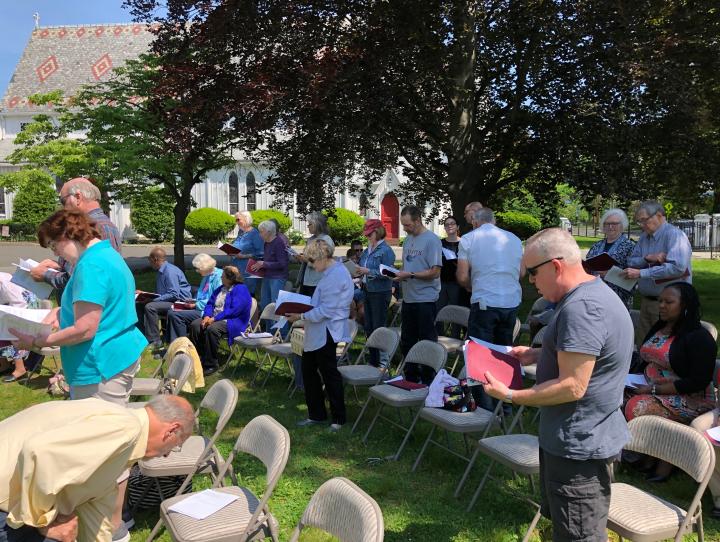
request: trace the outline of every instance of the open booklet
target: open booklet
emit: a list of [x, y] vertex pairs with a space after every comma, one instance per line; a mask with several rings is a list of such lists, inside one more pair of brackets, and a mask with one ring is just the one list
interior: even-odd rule
[[311, 296], [308, 296], [283, 290], [280, 290], [276, 301], [275, 314], [284, 316], [291, 313], [303, 313], [307, 312], [313, 308]]
[[216, 247], [223, 252], [228, 255], [234, 255], [238, 254], [242, 251], [231, 244], [219, 241]]
[[380, 263], [379, 268], [380, 274], [391, 278], [395, 278], [400, 271], [400, 270], [394, 267], [385, 265]]
[[497, 345], [476, 339], [471, 337], [465, 344], [463, 349], [468, 378], [478, 383], [484, 384], [488, 383], [485, 373], [490, 372], [493, 376], [511, 389], [522, 389], [522, 373], [520, 360], [508, 354], [512, 347], [501, 345]]
[[17, 339], [8, 329], [13, 328], [20, 332], [28, 334], [34, 337], [43, 334], [49, 334], [52, 330], [50, 324], [41, 323], [51, 310], [45, 309], [29, 309], [0, 305], [0, 341], [9, 341]]
[[604, 278], [606, 282], [613, 284], [625, 290], [630, 291], [634, 288], [638, 281], [637, 279], [630, 279], [625, 277], [621, 268], [617, 266], [612, 266], [607, 272]]
[[[31, 270], [40, 264], [32, 259], [19, 259], [19, 263], [12, 263], [17, 268], [11, 279], [11, 282], [23, 288], [32, 292], [38, 297], [42, 299], [47, 299], [52, 292], [53, 287], [45, 282], [38, 282], [34, 280], [30, 274]], [[55, 270], [49, 270], [54, 273], [58, 272]]]

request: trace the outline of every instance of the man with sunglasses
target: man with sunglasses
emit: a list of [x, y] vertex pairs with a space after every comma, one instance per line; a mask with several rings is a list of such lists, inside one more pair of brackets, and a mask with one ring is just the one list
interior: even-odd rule
[[130, 409], [96, 398], [73, 401], [43, 403], [28, 408], [0, 422], [0, 519], [0, 542], [55, 540], [59, 542], [88, 541], [110, 542], [113, 532], [112, 518], [118, 491], [116, 481], [121, 472], [140, 459], [164, 456], [183, 444], [193, 431], [194, 417], [192, 406], [183, 398], [167, 395], [153, 397], [144, 408]]
[[551, 228], [536, 234], [527, 241], [522, 262], [531, 282], [545, 299], [556, 304], [555, 315], [546, 328], [541, 348], [518, 346], [509, 351], [525, 365], [537, 364], [536, 385], [531, 388], [511, 390], [488, 372], [485, 393], [511, 403], [539, 407], [540, 478], [543, 515], [553, 522], [553, 541], [607, 542], [606, 528], [610, 499], [612, 464], [630, 437], [621, 409], [625, 378], [629, 370], [633, 344], [632, 321], [625, 305], [601, 279], [585, 272], [579, 247], [571, 235], [560, 228]]
[[686, 234], [678, 228], [667, 222], [664, 207], [656, 201], [645, 201], [640, 204], [635, 214], [636, 223], [640, 226], [643, 232], [627, 261], [629, 267], [624, 270], [625, 277], [638, 280], [638, 290], [641, 296], [640, 317], [635, 336], [636, 343], [640, 344], [649, 330], [659, 318], [659, 307], [658, 296], [667, 283], [679, 281], [692, 283], [692, 270], [691, 266], [692, 248]]

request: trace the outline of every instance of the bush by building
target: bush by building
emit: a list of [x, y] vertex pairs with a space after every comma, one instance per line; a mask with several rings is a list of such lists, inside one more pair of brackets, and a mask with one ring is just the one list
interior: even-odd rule
[[200, 208], [191, 212], [187, 217], [185, 225], [185, 229], [191, 234], [196, 243], [212, 243], [225, 238], [235, 225], [234, 219], [229, 213], [212, 208]]
[[328, 216], [328, 221], [329, 233], [336, 245], [348, 244], [354, 239], [358, 238], [362, 235], [365, 219], [355, 212], [340, 208], [335, 208], [335, 216]]
[[161, 187], [154, 187], [143, 191], [143, 193], [132, 200], [131, 205], [130, 217], [133, 229], [153, 242], [159, 242], [172, 241], [174, 234], [174, 221], [173, 208], [175, 203], [173, 198]]
[[266, 210], [258, 210], [250, 211], [253, 219], [253, 226], [257, 228], [260, 223], [267, 220], [274, 219], [279, 223], [281, 233], [284, 233], [291, 227], [292, 223], [290, 218], [282, 212], [272, 209], [268, 209]]
[[13, 204], [13, 215], [12, 222], [15, 226], [15, 231], [23, 230], [32, 229], [36, 230], [40, 223], [59, 208], [54, 179], [44, 171], [33, 169], [21, 170], [25, 177], [24, 181], [18, 187]]
[[541, 221], [529, 214], [516, 211], [507, 211], [496, 214], [496, 221], [498, 226], [513, 233], [523, 240], [528, 238], [542, 229]]

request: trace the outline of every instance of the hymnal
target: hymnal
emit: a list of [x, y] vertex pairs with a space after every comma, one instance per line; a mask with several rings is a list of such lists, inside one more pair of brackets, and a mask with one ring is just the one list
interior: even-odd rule
[[488, 383], [485, 373], [490, 372], [493, 376], [511, 389], [522, 389], [522, 379], [521, 364], [519, 360], [511, 355], [493, 350], [470, 339], [464, 346], [464, 354], [468, 377], [482, 384]]
[[235, 246], [221, 241], [217, 243], [217, 248], [228, 255], [234, 255], [238, 254], [242, 251]]
[[159, 297], [159, 294], [150, 292], [140, 291], [135, 294], [135, 302], [143, 304], [148, 303]]
[[597, 256], [584, 260], [583, 266], [587, 273], [607, 271], [614, 266], [619, 266], [619, 263], [607, 253], [602, 253]]
[[280, 289], [276, 302], [275, 314], [285, 316], [292, 313], [298, 314], [307, 312], [313, 308], [311, 297], [304, 295], [286, 291]]
[[400, 270], [394, 267], [383, 265], [385, 264], [380, 264], [379, 269], [381, 274], [388, 277], [393, 278], [395, 278], [400, 271]]

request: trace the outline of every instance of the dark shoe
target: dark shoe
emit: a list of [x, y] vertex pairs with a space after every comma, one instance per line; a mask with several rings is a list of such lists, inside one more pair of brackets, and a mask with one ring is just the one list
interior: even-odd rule
[[673, 475], [675, 471], [675, 467], [671, 466], [670, 470], [666, 471], [663, 469], [661, 470], [666, 472], [658, 473], [660, 474], [652, 473], [645, 480], [650, 483], [664, 483]]
[[164, 349], [164, 345], [162, 341], [153, 341], [150, 345], [153, 352], [157, 353], [158, 352]]
[[17, 377], [11, 374], [3, 378], [3, 382], [8, 383], [16, 382], [25, 376], [25, 372], [23, 374]]
[[203, 375], [206, 377], [218, 372], [219, 368], [220, 367], [215, 366], [214, 367], [210, 367], [206, 368], [203, 369]]
[[713, 518], [720, 519], [720, 508], [716, 507], [713, 507], [710, 513], [710, 514]]

